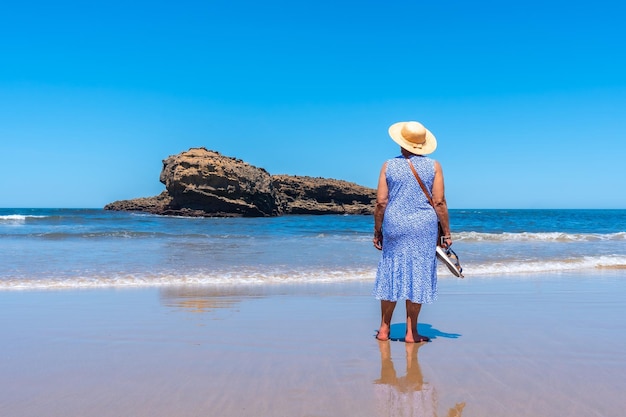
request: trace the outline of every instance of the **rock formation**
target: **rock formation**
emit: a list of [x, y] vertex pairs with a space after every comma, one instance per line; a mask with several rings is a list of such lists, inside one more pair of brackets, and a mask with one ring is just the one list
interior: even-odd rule
[[166, 215], [203, 216], [235, 216], [252, 217], [275, 216], [286, 214], [372, 214], [374, 205], [375, 190], [352, 183], [333, 179], [283, 175], [270, 175], [266, 170], [251, 165], [241, 160], [221, 155], [220, 153], [202, 148], [193, 148], [188, 151], [164, 159], [160, 180], [166, 186], [166, 191], [154, 197], [117, 201], [105, 206], [106, 210], [138, 211]]
[[273, 184], [281, 200], [283, 211], [288, 214], [371, 214], [373, 210], [373, 204], [376, 197], [375, 190], [352, 183], [335, 179], [317, 178], [302, 176], [272, 175]]

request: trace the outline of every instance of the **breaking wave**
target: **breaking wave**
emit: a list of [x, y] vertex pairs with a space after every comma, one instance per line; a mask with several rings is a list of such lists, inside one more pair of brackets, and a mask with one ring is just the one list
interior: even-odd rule
[[[249, 285], [300, 284], [360, 282], [373, 281], [376, 273], [375, 266], [366, 268], [354, 268], [311, 270], [282, 270], [263, 271], [251, 269], [244, 269], [228, 271], [218, 271], [196, 272], [188, 274], [169, 273], [151, 274], [122, 274], [102, 276], [92, 276], [86, 275], [51, 277], [47, 278], [19, 277], [0, 280], [0, 291], [23, 290], [32, 290], [121, 288], [170, 287], [188, 285], [227, 285], [232, 286]], [[496, 262], [484, 263], [463, 263], [465, 279], [495, 276], [503, 277], [512, 276], [535, 275], [545, 273], [558, 273], [596, 271], [600, 269], [618, 270], [626, 270], [626, 256], [612, 255], [608, 256], [594, 256], [564, 259]], [[440, 264], [438, 270], [439, 279], [456, 279]]]
[[453, 238], [458, 241], [479, 242], [477, 241], [513, 242], [536, 241], [547, 242], [551, 241], [558, 242], [583, 242], [606, 241], [614, 240], [619, 241], [626, 240], [626, 232], [608, 233], [604, 234], [600, 233], [574, 233], [554, 232], [536, 233], [524, 232], [514, 233], [510, 232], [496, 233], [464, 232], [453, 234]]

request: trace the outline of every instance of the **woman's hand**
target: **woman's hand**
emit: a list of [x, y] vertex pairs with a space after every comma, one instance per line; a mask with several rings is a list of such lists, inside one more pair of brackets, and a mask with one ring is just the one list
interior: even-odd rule
[[382, 250], [383, 238], [382, 232], [376, 232], [375, 230], [374, 234], [374, 238], [372, 240], [373, 243], [375, 248], [379, 250]]
[[452, 244], [452, 240], [450, 236], [445, 236], [441, 238], [441, 242], [443, 247], [446, 248], [450, 247]]

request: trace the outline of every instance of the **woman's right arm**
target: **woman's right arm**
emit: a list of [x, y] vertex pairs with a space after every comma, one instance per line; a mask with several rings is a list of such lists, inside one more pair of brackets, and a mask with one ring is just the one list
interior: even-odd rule
[[385, 211], [388, 201], [388, 189], [386, 179], [386, 171], [387, 163], [385, 163], [382, 168], [379, 176], [376, 203], [374, 214], [374, 236], [373, 241], [374, 245], [377, 249], [382, 250], [383, 239], [382, 232], [382, 225]]

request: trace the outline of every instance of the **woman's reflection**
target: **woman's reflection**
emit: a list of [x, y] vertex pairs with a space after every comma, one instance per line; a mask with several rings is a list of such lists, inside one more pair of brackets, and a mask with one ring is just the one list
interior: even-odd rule
[[[423, 344], [406, 343], [406, 374], [401, 377], [397, 376], [391, 356], [390, 341], [378, 341], [381, 355], [381, 371], [380, 378], [374, 381], [375, 385], [377, 403], [379, 407], [380, 416], [390, 416], [399, 417], [404, 416], [437, 417], [437, 405], [436, 394], [433, 387], [429, 383], [424, 382], [417, 355], [419, 349]], [[448, 411], [447, 417], [461, 417], [465, 403], [458, 403]]]
[[184, 286], [174, 287], [164, 288], [160, 290], [160, 295], [161, 301], [165, 306], [178, 308], [188, 312], [201, 313], [207, 313], [227, 309], [231, 309], [241, 302], [243, 297], [256, 297], [261, 296], [254, 293], [250, 290], [246, 288], [228, 288]]

